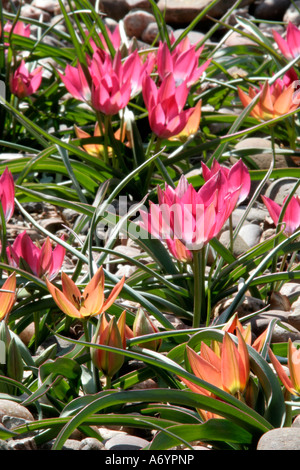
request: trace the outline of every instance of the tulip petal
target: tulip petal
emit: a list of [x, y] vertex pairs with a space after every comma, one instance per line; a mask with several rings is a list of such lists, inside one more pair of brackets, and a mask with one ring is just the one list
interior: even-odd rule
[[99, 290], [103, 292], [104, 290], [104, 280], [105, 282], [103, 268], [104, 267], [100, 266], [92, 278], [88, 283], [85, 288], [83, 292], [83, 297], [86, 298], [86, 296], [92, 292], [96, 289], [99, 288]]
[[284, 40], [278, 32], [274, 30], [272, 30], [273, 35], [274, 39], [283, 55], [290, 60], [293, 58], [293, 55], [292, 55], [288, 44], [286, 40]]
[[281, 207], [275, 202], [271, 199], [265, 196], [261, 196], [263, 201], [266, 206], [275, 225], [277, 225], [278, 221], [281, 211]]
[[201, 357], [201, 355], [198, 355], [194, 350], [187, 346], [187, 354], [189, 362], [194, 374], [198, 377], [222, 389], [222, 383], [220, 371], [212, 364], [206, 360]]
[[52, 248], [51, 244], [50, 239], [51, 238], [47, 237], [40, 251], [38, 270], [38, 276], [40, 277], [44, 274], [50, 272], [52, 267]]
[[116, 284], [110, 293], [107, 299], [104, 303], [102, 311], [106, 311], [115, 301], [122, 289], [125, 282], [125, 276], [123, 276], [121, 280]]
[[241, 350], [243, 354], [241, 358], [236, 346], [230, 336], [227, 332], [225, 332], [223, 341], [222, 346], [222, 352], [221, 356], [222, 366], [221, 373], [222, 377], [222, 381], [224, 389], [233, 395], [243, 391], [245, 387], [246, 376], [245, 367], [245, 353], [244, 349]]
[[70, 277], [68, 276], [63, 272], [61, 277], [62, 283], [62, 290], [65, 297], [72, 305], [79, 309], [80, 308], [81, 300], [81, 293], [79, 289]]
[[300, 393], [300, 350], [297, 349], [293, 344], [290, 338], [289, 337], [288, 348], [288, 363], [291, 379], [292, 382], [295, 390], [299, 395]]
[[2, 286], [2, 290], [14, 291], [12, 292], [13, 293], [0, 291], [0, 321], [10, 312], [14, 304], [16, 296], [15, 292], [16, 288], [16, 274], [14, 271], [6, 280]]
[[14, 180], [12, 174], [6, 167], [3, 173], [0, 178], [0, 198], [5, 217], [5, 221], [8, 222], [11, 218], [13, 214], [14, 210], [14, 196], [15, 198]]
[[74, 318], [82, 318], [81, 314], [75, 306], [57, 287], [52, 284], [46, 278], [46, 281], [47, 287], [55, 302], [60, 309], [67, 315]]
[[295, 24], [290, 21], [287, 28], [287, 42], [289, 49], [291, 52], [292, 58], [293, 58], [297, 57], [300, 53], [300, 32], [298, 28]]
[[132, 331], [128, 328], [128, 329], [127, 331], [126, 324], [126, 310], [124, 310], [121, 314], [117, 322], [117, 324], [120, 334], [122, 342], [123, 348], [124, 349], [126, 349], [126, 339], [129, 337], [125, 334], [127, 333], [128, 334], [129, 333], [128, 330], [132, 332], [132, 337], [134, 336]]
[[291, 85], [284, 90], [283, 91], [279, 96], [274, 103], [274, 112], [273, 116], [276, 117], [276, 116], [280, 116], [287, 113], [293, 109], [294, 108], [295, 110], [298, 106], [298, 103], [294, 104], [293, 103], [293, 98], [295, 90], [295, 89], [292, 83]]
[[[51, 270], [48, 277], [50, 280], [55, 278], [62, 266], [65, 256], [66, 252], [66, 248], [61, 245], [58, 242], [52, 253], [52, 265]], [[64, 240], [64, 236], [60, 239]]]
[[283, 384], [289, 392], [293, 394], [295, 393], [292, 381], [290, 379], [286, 373], [284, 369], [280, 363], [271, 349], [269, 347], [268, 351], [270, 359], [274, 367], [274, 368]]
[[[300, 200], [299, 196], [293, 196], [290, 200], [286, 208], [283, 218], [284, 223], [286, 224], [285, 231], [286, 234], [290, 235], [296, 231], [300, 225]], [[283, 202], [283, 206], [285, 204], [286, 198], [285, 198]]]
[[[123, 364], [124, 360], [124, 356], [120, 354], [111, 352], [98, 350], [98, 356], [100, 360], [98, 366], [104, 374], [105, 376], [112, 377], [120, 368]], [[108, 325], [105, 329], [101, 334], [98, 341], [100, 346], [102, 344], [107, 346], [111, 346], [116, 348], [123, 349], [122, 345], [122, 341], [118, 327], [116, 322], [115, 317], [112, 317]]]

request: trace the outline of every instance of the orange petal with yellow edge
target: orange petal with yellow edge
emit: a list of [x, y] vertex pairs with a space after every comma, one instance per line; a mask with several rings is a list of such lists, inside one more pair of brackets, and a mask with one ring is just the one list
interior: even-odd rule
[[212, 365], [219, 371], [221, 371], [221, 361], [220, 356], [213, 351], [210, 347], [205, 344], [207, 343], [202, 342], [201, 345], [200, 351], [201, 357], [207, 361]]
[[269, 83], [267, 82], [266, 81], [262, 89], [261, 94], [259, 101], [259, 105], [261, 110], [261, 118], [264, 119], [269, 119], [273, 117], [273, 102], [274, 100], [271, 93]]
[[82, 318], [81, 314], [80, 313], [71, 301], [70, 302], [66, 296], [65, 296], [63, 292], [62, 292], [46, 279], [46, 281], [47, 287], [55, 302], [60, 309], [67, 315], [74, 318]]
[[3, 285], [2, 288], [4, 290], [14, 291], [12, 292], [0, 292], [0, 320], [2, 320], [11, 310], [15, 302], [16, 278], [16, 274], [14, 271], [6, 280]]
[[293, 97], [295, 90], [294, 86], [292, 85], [291, 85], [283, 91], [279, 96], [275, 103], [274, 104], [274, 117], [282, 115], [287, 113], [298, 107], [298, 105], [293, 103]]
[[106, 311], [115, 301], [122, 289], [125, 282], [125, 276], [123, 276], [123, 277], [114, 287], [110, 293], [107, 299], [104, 303], [103, 307], [103, 311]]
[[88, 283], [85, 288], [82, 295], [84, 299], [85, 298], [92, 292], [97, 289], [99, 289], [104, 295], [104, 283], [105, 279], [102, 265], [96, 272], [92, 278]]
[[209, 362], [204, 359], [194, 351], [194, 350], [187, 346], [187, 354], [189, 363], [192, 369], [194, 374], [198, 377], [222, 389], [222, 383], [220, 370], [219, 370], [213, 365]]
[[[105, 375], [111, 377], [119, 370], [122, 365], [124, 361], [124, 356], [120, 354], [111, 352], [98, 350], [98, 356], [100, 360], [99, 367]], [[110, 346], [120, 349], [122, 349], [122, 341], [118, 327], [116, 322], [115, 317], [112, 317], [109, 322], [107, 326], [104, 330], [99, 337], [99, 344]]]
[[249, 323], [245, 329], [239, 321], [240, 325], [237, 328], [240, 332], [244, 339], [246, 343], [246, 344], [251, 345], [252, 339], [251, 328], [251, 324]]
[[[127, 340], [126, 333], [126, 310], [124, 310], [121, 314], [117, 322], [117, 324], [120, 334], [122, 341], [123, 347], [125, 350], [126, 346], [126, 338]], [[133, 336], [133, 333], [132, 334]]]
[[63, 272], [62, 273], [61, 277], [62, 285], [62, 290], [64, 295], [68, 301], [72, 303], [75, 307], [79, 308], [80, 306], [81, 293], [80, 291], [72, 279]]
[[300, 394], [300, 350], [297, 349], [293, 344], [290, 338], [289, 337], [288, 350], [288, 363], [290, 372], [290, 376], [296, 392]]
[[[238, 329], [237, 333], [239, 341], [239, 351], [229, 334], [225, 331], [222, 347], [222, 353], [221, 357], [222, 363], [222, 381], [224, 389], [225, 390], [234, 395], [238, 392], [242, 392], [244, 390], [248, 376], [249, 362], [249, 358], [245, 349], [247, 349], [245, 342], [242, 337]], [[246, 364], [248, 359], [248, 365]]]
[[104, 299], [103, 291], [98, 287], [99, 288], [96, 287], [95, 289], [90, 292], [86, 293], [86, 297], [82, 297], [80, 312], [83, 316], [93, 316], [97, 315], [101, 313]]
[[294, 389], [293, 384], [280, 363], [271, 349], [269, 347], [268, 351], [270, 359], [279, 378], [282, 382], [283, 384], [290, 393], [295, 394], [295, 390]]
[[236, 333], [238, 338], [238, 351], [239, 357], [240, 379], [242, 391], [245, 388], [249, 377], [250, 371], [250, 365], [249, 354], [245, 339], [239, 329], [238, 329]]
[[265, 330], [265, 331], [258, 336], [253, 343], [252, 346], [257, 352], [260, 352], [262, 349], [264, 345], [268, 331], [267, 327]]

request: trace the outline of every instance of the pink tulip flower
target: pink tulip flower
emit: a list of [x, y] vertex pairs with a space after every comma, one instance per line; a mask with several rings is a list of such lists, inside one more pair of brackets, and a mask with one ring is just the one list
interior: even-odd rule
[[283, 39], [281, 35], [277, 31], [273, 30], [273, 35], [274, 39], [283, 55], [289, 60], [293, 59], [300, 55], [300, 31], [294, 23], [289, 22], [287, 27], [286, 34], [286, 39]]
[[[15, 34], [24, 37], [29, 38], [30, 36], [31, 31], [30, 30], [30, 24], [26, 25], [21, 21], [17, 21], [13, 29], [13, 34]], [[3, 31], [9, 33], [11, 32], [13, 25], [10, 21], [6, 21], [8, 22], [4, 25]], [[5, 43], [5, 45], [8, 45], [8, 43]]]
[[[292, 197], [287, 206], [283, 217], [282, 221], [285, 225], [284, 233], [288, 236], [292, 235], [300, 226], [300, 197], [296, 195]], [[266, 196], [262, 196], [263, 201], [266, 206], [273, 221], [276, 226], [278, 223], [279, 217], [283, 206], [281, 206], [277, 203]], [[287, 198], [284, 198], [283, 205], [284, 204]]]
[[31, 239], [25, 231], [18, 235], [13, 244], [7, 246], [7, 255], [9, 263], [12, 266], [19, 267], [33, 273], [37, 277], [41, 278], [45, 276], [50, 280], [55, 278], [61, 268], [65, 255], [66, 249], [59, 244], [52, 250], [51, 243], [48, 236], [41, 248], [34, 244]]
[[14, 199], [15, 193], [13, 176], [7, 167], [0, 178], [0, 199], [2, 207], [4, 213], [5, 221], [8, 222], [11, 218], [13, 214], [14, 210]]
[[199, 58], [204, 46], [196, 50], [196, 45], [190, 45], [189, 39], [187, 37], [177, 45], [172, 52], [170, 50], [166, 42], [160, 42], [158, 47], [157, 58], [157, 68], [160, 79], [162, 80], [170, 73], [173, 75], [176, 86], [185, 81], [188, 87], [190, 87], [197, 82], [203, 73], [209, 65], [211, 61], [209, 60], [199, 67]]
[[240, 192], [238, 200], [238, 204], [245, 200], [250, 192], [251, 184], [251, 180], [249, 172], [247, 167], [241, 159], [233, 165], [230, 169], [224, 166], [221, 166], [215, 159], [210, 170], [205, 163], [201, 162], [202, 168], [202, 175], [205, 181], [207, 181], [215, 174], [219, 171], [222, 171], [227, 179], [228, 190], [232, 192], [239, 189]]
[[10, 84], [11, 92], [15, 95], [20, 99], [31, 95], [37, 91], [40, 86], [42, 79], [42, 69], [41, 65], [31, 72], [28, 71], [23, 58], [20, 65], [11, 77]]
[[77, 100], [85, 102], [89, 102], [91, 98], [91, 90], [81, 65], [78, 63], [77, 67], [67, 65], [65, 71], [65, 75], [58, 72], [60, 77], [69, 93]]
[[168, 239], [181, 241], [189, 251], [198, 251], [214, 237], [218, 234], [235, 207], [240, 193], [240, 189], [230, 191], [228, 186], [227, 179], [223, 172], [218, 171], [197, 191], [188, 182], [184, 175], [182, 175], [176, 188], [174, 189], [167, 184], [164, 191], [158, 187], [158, 204], [150, 203], [150, 212], [140, 211], [142, 221], [140, 225], [156, 238], [164, 240]]
[[[121, 45], [121, 37], [118, 23], [117, 25], [112, 32], [106, 25], [106, 30], [108, 37], [110, 40], [115, 50], [119, 49]], [[106, 51], [109, 52], [109, 49], [103, 34], [104, 33], [99, 33], [99, 40]], [[97, 49], [98, 49], [98, 47], [94, 40], [90, 37], [89, 42], [95, 53]], [[89, 33], [90, 32], [86, 31], [85, 33], [88, 37]]]
[[148, 112], [150, 128], [159, 138], [167, 139], [179, 134], [185, 127], [189, 119], [195, 108], [191, 108], [184, 110], [189, 91], [185, 81], [176, 88], [175, 80], [172, 74], [168, 74], [162, 81], [158, 88], [152, 78], [147, 74], [144, 79], [143, 84], [143, 98]]
[[113, 59], [110, 54], [102, 50], [98, 49], [94, 54], [89, 66], [90, 74], [92, 78], [92, 95], [91, 99], [93, 108], [107, 115], [113, 115], [117, 113], [122, 109], [126, 107], [131, 97], [141, 90], [142, 79], [147, 67], [147, 63], [142, 62], [136, 50], [126, 58], [123, 63], [121, 59], [121, 54], [118, 49]]

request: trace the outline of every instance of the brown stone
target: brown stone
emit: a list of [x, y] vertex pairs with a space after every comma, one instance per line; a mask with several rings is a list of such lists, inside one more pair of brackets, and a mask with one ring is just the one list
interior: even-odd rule
[[[253, 154], [249, 154], [248, 156], [259, 169], [269, 169], [273, 158], [272, 153], [272, 146], [271, 141], [260, 137], [250, 137], [244, 139], [237, 143], [235, 147], [236, 150], [249, 149], [258, 150]], [[278, 151], [280, 150], [278, 145], [276, 143], [275, 148], [276, 152], [275, 159], [275, 168], [283, 168], [296, 166], [291, 158], [287, 155], [280, 155]]]
[[230, 47], [240, 45], [247, 45], [256, 46], [258, 47], [257, 43], [256, 43], [247, 37], [246, 37], [239, 33], [234, 31], [235, 32], [232, 32], [225, 41], [224, 44], [226, 47]]
[[273, 429], [263, 434], [259, 441], [257, 446], [257, 450], [300, 450], [300, 430], [296, 427], [291, 427], [289, 428], [279, 428]]
[[141, 38], [143, 33], [149, 24], [155, 22], [155, 17], [150, 13], [140, 10], [138, 11], [133, 11], [128, 13], [124, 18], [124, 28], [128, 36], [131, 37]]
[[33, 421], [34, 419], [33, 415], [31, 414], [27, 408], [12, 400], [0, 399], [0, 422], [2, 422], [2, 418], [6, 415], [11, 416], [22, 418], [28, 421]]
[[101, 0], [100, 3], [100, 11], [104, 13], [109, 17], [118, 21], [124, 18], [125, 15], [129, 12], [129, 8], [125, 1], [123, 0], [113, 0], [115, 1], [107, 0]]
[[[165, 14], [165, 19], [167, 23], [175, 23], [179, 24], [188, 23], [194, 20], [213, 0], [167, 0], [169, 1], [159, 0], [157, 5], [161, 12]], [[207, 13], [210, 17], [219, 18], [227, 12], [232, 7], [236, 0], [223, 0], [213, 6]], [[244, 5], [253, 3], [254, 0], [247, 0], [241, 3]]]
[[31, 322], [19, 335], [19, 336], [23, 343], [27, 346], [35, 333], [35, 327], [34, 322]]
[[21, 16], [25, 18], [29, 18], [39, 20], [41, 20], [46, 23], [51, 21], [51, 15], [46, 11], [31, 5], [24, 5], [21, 9]]

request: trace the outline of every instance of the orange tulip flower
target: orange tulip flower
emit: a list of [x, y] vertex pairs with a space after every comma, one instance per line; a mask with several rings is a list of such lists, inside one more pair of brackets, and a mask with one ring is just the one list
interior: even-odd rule
[[291, 72], [283, 77], [283, 79], [277, 79], [271, 86], [267, 81], [260, 89], [260, 90], [250, 87], [248, 95], [238, 87], [238, 91], [239, 97], [244, 107], [248, 106], [259, 92], [261, 90], [261, 95], [258, 101], [251, 110], [250, 114], [258, 120], [266, 121], [283, 115], [297, 109], [300, 103], [299, 98], [299, 93], [295, 85], [297, 82], [297, 76], [294, 77], [293, 73]]
[[[190, 365], [194, 374], [199, 378], [235, 396], [240, 397], [247, 385], [250, 373], [250, 369], [249, 356], [247, 346], [239, 330], [237, 330], [238, 346], [236, 346], [229, 333], [225, 331], [223, 341], [220, 347], [220, 355], [216, 354], [213, 350], [202, 341], [199, 355], [187, 345], [187, 354]], [[209, 396], [213, 396], [213, 394], [202, 387], [186, 379], [181, 377], [181, 380], [194, 392]], [[200, 410], [199, 411], [205, 419], [211, 418], [211, 415]]]
[[115, 286], [106, 300], [104, 297], [104, 282], [105, 280], [102, 266], [101, 266], [87, 285], [82, 294], [71, 278], [64, 273], [62, 273], [62, 291], [57, 288], [48, 280], [45, 280], [49, 291], [57, 305], [65, 314], [74, 318], [86, 319], [92, 316], [96, 316], [105, 311], [113, 304], [123, 287], [125, 280], [124, 276]]
[[289, 337], [288, 346], [288, 368], [290, 373], [290, 377], [289, 377], [280, 363], [271, 349], [269, 347], [269, 356], [274, 367], [280, 379], [285, 387], [291, 394], [296, 396], [300, 396], [300, 351], [293, 344]]
[[[104, 145], [100, 144], [86, 144], [82, 147], [87, 153], [98, 158], [103, 158], [105, 153], [105, 149]], [[115, 139], [124, 142], [126, 137], [128, 140], [125, 145], [129, 148], [131, 146], [129, 133], [126, 130], [125, 126], [123, 126], [123, 131], [120, 127], [114, 134]], [[74, 127], [77, 138], [84, 139], [92, 137], [91, 135], [75, 125]], [[99, 123], [97, 122], [95, 125], [94, 130], [93, 137], [100, 137], [105, 132], [103, 127], [103, 132], [100, 131]], [[109, 146], [108, 149], [108, 153], [109, 157], [113, 157], [113, 148]]]
[[226, 324], [223, 328], [223, 330], [236, 335], [236, 331], [239, 330], [244, 339], [246, 344], [250, 345], [258, 352], [260, 352], [264, 344], [266, 337], [267, 333], [267, 329], [252, 342], [251, 327], [250, 322], [245, 329], [239, 320], [237, 313], [235, 313], [232, 317]]

